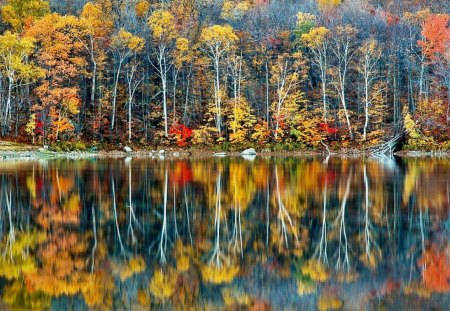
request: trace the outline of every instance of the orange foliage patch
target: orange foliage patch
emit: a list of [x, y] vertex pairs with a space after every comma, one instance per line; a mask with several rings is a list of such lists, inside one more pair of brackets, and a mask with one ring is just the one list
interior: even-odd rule
[[423, 267], [423, 272], [422, 274], [424, 285], [428, 288], [433, 291], [442, 293], [450, 291], [450, 259], [442, 252], [438, 252], [433, 246], [431, 249], [426, 251], [420, 259], [417, 264]]

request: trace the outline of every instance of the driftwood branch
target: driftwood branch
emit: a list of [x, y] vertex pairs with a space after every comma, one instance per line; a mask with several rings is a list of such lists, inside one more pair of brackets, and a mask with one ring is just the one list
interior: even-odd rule
[[371, 156], [378, 157], [387, 157], [392, 158], [394, 154], [397, 145], [400, 141], [405, 133], [405, 130], [402, 125], [396, 125], [394, 134], [390, 139], [383, 142], [375, 146], [368, 148], [367, 151]]

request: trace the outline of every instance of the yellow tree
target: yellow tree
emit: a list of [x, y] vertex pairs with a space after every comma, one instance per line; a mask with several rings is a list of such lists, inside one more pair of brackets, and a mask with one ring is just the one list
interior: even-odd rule
[[356, 38], [358, 31], [355, 27], [348, 25], [344, 26], [338, 26], [333, 34], [333, 46], [332, 50], [336, 58], [337, 63], [333, 68], [334, 79], [333, 84], [338, 94], [339, 99], [342, 106], [349, 133], [350, 139], [353, 139], [353, 133], [348, 108], [347, 88], [348, 86], [348, 74], [352, 60], [357, 50], [355, 46]]
[[0, 119], [3, 130], [5, 130], [9, 127], [9, 123], [11, 119], [12, 106], [13, 90], [15, 88], [23, 83], [28, 83], [36, 80], [43, 75], [43, 72], [32, 63], [27, 60], [34, 50], [34, 39], [27, 37], [23, 38], [16, 34], [7, 31], [2, 35], [0, 37], [0, 71], [3, 77], [5, 77], [7, 81], [6, 104], [4, 109], [0, 109]]
[[221, 88], [221, 62], [227, 53], [238, 39], [232, 27], [228, 25], [220, 26], [222, 25], [215, 25], [204, 29], [203, 28], [200, 39], [204, 53], [212, 60], [215, 77], [214, 78], [214, 108], [216, 128], [220, 135], [222, 131], [222, 95], [223, 91]]
[[157, 10], [149, 17], [148, 24], [152, 32], [153, 41], [155, 45], [155, 50], [157, 62], [156, 64], [151, 63], [161, 80], [163, 103], [164, 131], [165, 137], [168, 137], [168, 124], [167, 101], [167, 92], [168, 86], [167, 75], [172, 65], [170, 58], [171, 53], [175, 45], [178, 34], [174, 16], [169, 11], [163, 10]]
[[317, 4], [320, 11], [324, 13], [327, 13], [334, 10], [339, 7], [342, 1], [343, 0], [317, 0]]
[[10, 25], [15, 31], [20, 31], [23, 27], [27, 20], [31, 21], [35, 19], [41, 18], [50, 12], [49, 2], [41, 0], [7, 0], [5, 5], [1, 8], [1, 13], [3, 21]]
[[[106, 59], [105, 50], [106, 52], [107, 43], [113, 28], [113, 22], [110, 13], [108, 16], [108, 10], [100, 4], [89, 2], [84, 5], [78, 24], [80, 32], [77, 35], [81, 43], [88, 55], [92, 67], [91, 78], [90, 103], [91, 107], [95, 108], [95, 104], [97, 85], [97, 78], [99, 67], [100, 69]], [[99, 105], [99, 115], [101, 110]]]
[[377, 76], [377, 65], [382, 55], [382, 51], [379, 45], [374, 38], [366, 40], [360, 48], [361, 64], [358, 68], [363, 76], [364, 82], [364, 105], [365, 119], [363, 131], [363, 139], [366, 140], [369, 123], [369, 109], [373, 100], [373, 83]]
[[274, 121], [275, 123], [274, 136], [276, 140], [283, 134], [285, 129], [291, 127], [293, 123], [292, 122], [299, 109], [299, 105], [302, 101], [303, 95], [299, 87], [305, 76], [305, 67], [302, 54], [297, 52], [292, 55], [286, 54], [287, 53], [279, 55], [272, 65], [271, 70], [272, 75], [271, 82], [276, 88], [276, 97], [272, 104], [272, 109]]
[[311, 52], [312, 56], [311, 60], [314, 64], [318, 66], [320, 71], [321, 87], [323, 110], [323, 118], [326, 123], [327, 121], [327, 113], [328, 109], [327, 98], [327, 81], [328, 59], [328, 47], [330, 35], [330, 31], [324, 27], [318, 27], [310, 30], [308, 33], [302, 34], [301, 39], [304, 44]]
[[242, 143], [246, 141], [250, 130], [256, 122], [256, 118], [252, 114], [251, 108], [248, 102], [241, 94], [242, 86], [244, 82], [242, 77], [243, 67], [243, 62], [242, 51], [240, 55], [233, 53], [228, 58], [228, 72], [231, 79], [231, 85], [233, 96], [233, 98], [228, 101], [231, 109], [231, 118], [229, 122], [232, 132], [230, 135], [230, 141], [236, 143]]
[[117, 96], [118, 84], [122, 68], [125, 62], [135, 53], [141, 52], [143, 50], [145, 42], [141, 37], [135, 36], [129, 32], [121, 28], [118, 33], [113, 36], [111, 40], [111, 47], [114, 55], [116, 59], [117, 67], [115, 74], [113, 90], [112, 101], [111, 129], [113, 131], [115, 126], [116, 108]]

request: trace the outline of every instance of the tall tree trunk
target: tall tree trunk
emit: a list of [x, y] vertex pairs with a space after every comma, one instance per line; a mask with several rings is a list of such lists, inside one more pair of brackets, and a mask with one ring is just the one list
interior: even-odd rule
[[123, 60], [119, 60], [119, 65], [115, 76], [114, 83], [113, 93], [112, 106], [111, 128], [111, 131], [113, 131], [115, 126], [116, 110], [117, 94], [119, 78], [120, 77], [121, 69], [123, 62]]

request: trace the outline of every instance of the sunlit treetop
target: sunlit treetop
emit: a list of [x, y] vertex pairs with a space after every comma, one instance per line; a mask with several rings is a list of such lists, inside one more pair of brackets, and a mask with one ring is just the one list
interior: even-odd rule
[[430, 15], [423, 24], [421, 33], [425, 40], [418, 41], [418, 44], [422, 49], [424, 53], [428, 58], [432, 60], [436, 60], [443, 56], [448, 56], [450, 48], [450, 28], [449, 24], [450, 20], [450, 15], [446, 14], [438, 14], [434, 15]]
[[1, 12], [3, 21], [10, 25], [14, 30], [20, 30], [25, 24], [28, 20], [32, 20], [37, 18], [41, 18], [50, 12], [49, 2], [41, 0], [7, 0], [6, 5], [2, 7]]
[[177, 36], [177, 32], [175, 20], [174, 16], [169, 11], [165, 10], [157, 10], [149, 17], [148, 24], [152, 32], [154, 39], [158, 41], [163, 42], [169, 41], [175, 39]]
[[297, 20], [296, 27], [294, 31], [294, 33], [297, 39], [301, 39], [302, 35], [307, 33], [311, 31], [317, 24], [316, 19], [317, 19], [315, 15], [310, 13], [298, 12], [297, 16]]
[[314, 28], [309, 31], [309, 32], [302, 35], [301, 37], [304, 44], [308, 47], [313, 49], [317, 48], [322, 45], [325, 40], [330, 36], [330, 30], [324, 27], [317, 27], [319, 28]]
[[143, 17], [147, 15], [149, 11], [150, 7], [150, 3], [146, 0], [142, 0], [137, 3], [135, 8], [136, 14], [139, 17]]
[[339, 7], [342, 1], [340, 0], [317, 0], [317, 4], [320, 11], [321, 10], [323, 12], [329, 11]]
[[429, 16], [430, 16], [431, 12], [429, 8], [425, 8], [427, 9], [420, 10], [416, 12], [406, 12], [404, 15], [405, 20], [411, 24], [416, 25], [422, 25]]
[[224, 1], [221, 14], [221, 18], [232, 21], [237, 21], [241, 20], [248, 11], [252, 8], [252, 4], [248, 1], [237, 1], [239, 2], [231, 1]]
[[135, 36], [129, 32], [121, 28], [117, 34], [112, 37], [111, 44], [112, 47], [117, 50], [121, 50], [123, 49], [132, 51], [139, 52], [144, 48], [145, 42], [141, 37]]
[[201, 40], [205, 45], [219, 49], [228, 49], [230, 45], [234, 42], [238, 40], [238, 38], [234, 31], [232, 27], [228, 25], [213, 25], [213, 26], [203, 29], [201, 35]]

